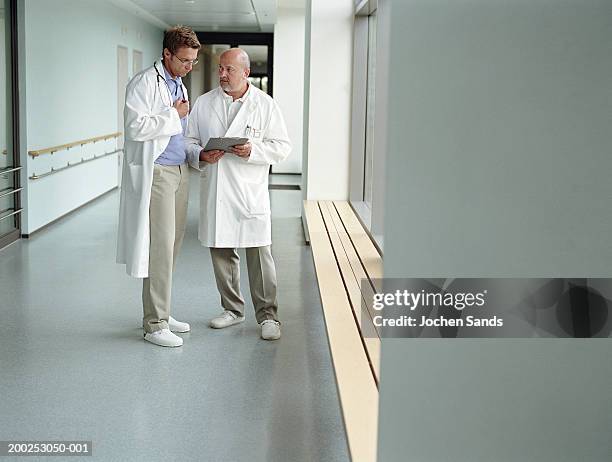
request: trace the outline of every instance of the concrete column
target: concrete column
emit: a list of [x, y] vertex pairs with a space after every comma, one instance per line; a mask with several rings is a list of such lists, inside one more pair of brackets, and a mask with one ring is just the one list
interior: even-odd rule
[[306, 30], [304, 82], [303, 179], [303, 190], [305, 199], [329, 199], [344, 200], [348, 199], [349, 151], [350, 143], [351, 74], [352, 66], [352, 37], [354, 8], [352, 0], [308, 0], [306, 8]]
[[[612, 277], [612, 181], [610, 76], [612, 72], [612, 2], [598, 0], [391, 0], [391, 41], [387, 116], [388, 132], [384, 270], [387, 277]], [[611, 452], [612, 402], [609, 397], [612, 374], [609, 339], [394, 339], [383, 342], [379, 442], [379, 461], [560, 462], [609, 460]]]

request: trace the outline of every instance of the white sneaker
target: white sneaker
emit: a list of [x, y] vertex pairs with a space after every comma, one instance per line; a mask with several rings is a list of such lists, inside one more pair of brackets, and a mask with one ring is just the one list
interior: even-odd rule
[[232, 325], [240, 323], [244, 321], [244, 316], [238, 316], [234, 313], [230, 311], [226, 310], [221, 314], [217, 317], [212, 319], [209, 324], [211, 328], [219, 329], [231, 326]]
[[267, 340], [275, 340], [279, 339], [281, 335], [280, 326], [280, 322], [275, 320], [270, 319], [264, 320], [261, 324], [261, 338]]
[[178, 347], [183, 345], [183, 339], [180, 337], [174, 334], [168, 329], [163, 329], [150, 333], [145, 333], [144, 340], [155, 344], [160, 346], [169, 347]]
[[171, 332], [185, 333], [190, 331], [190, 326], [189, 324], [185, 322], [181, 322], [176, 320], [170, 316], [168, 321], [169, 329]]

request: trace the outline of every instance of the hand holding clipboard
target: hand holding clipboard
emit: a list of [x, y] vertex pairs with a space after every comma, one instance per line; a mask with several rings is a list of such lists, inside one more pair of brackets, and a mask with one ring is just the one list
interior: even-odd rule
[[250, 156], [251, 149], [251, 145], [248, 141], [248, 138], [232, 137], [223, 137], [219, 138], [210, 138], [205, 146], [200, 153], [200, 161], [204, 161], [208, 163], [215, 163], [227, 152], [231, 152], [237, 156], [245, 159]]
[[242, 145], [248, 142], [248, 138], [232, 137], [221, 137], [219, 138], [210, 138], [204, 148], [204, 151], [220, 150], [226, 152], [232, 152], [231, 148], [238, 145]]

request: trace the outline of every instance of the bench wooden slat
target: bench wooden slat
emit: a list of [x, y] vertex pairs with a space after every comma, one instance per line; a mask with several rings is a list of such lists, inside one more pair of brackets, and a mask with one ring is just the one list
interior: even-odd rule
[[[376, 382], [379, 383], [380, 359], [380, 339], [372, 336], [377, 334], [369, 309], [362, 313], [362, 303], [367, 303], [363, 296], [360, 286], [361, 279], [367, 277], [360, 261], [332, 202], [319, 202], [323, 214], [323, 218], [327, 225], [334, 248], [352, 306], [354, 315], [359, 324], [363, 340]], [[329, 231], [333, 227], [334, 234]]]
[[369, 279], [367, 274], [352, 242], [336, 209], [333, 202], [326, 202], [330, 215], [342, 244], [342, 247], [347, 256], [349, 262], [353, 277], [356, 281], [360, 294], [360, 298], [364, 300], [367, 310], [366, 312], [371, 321], [375, 312], [371, 306], [371, 299], [363, 296], [366, 294], [371, 294], [372, 290], [371, 286], [361, 287], [362, 279], [369, 285]]
[[382, 292], [382, 285], [381, 280], [383, 272], [383, 264], [382, 257], [372, 242], [371, 238], [364, 229], [350, 206], [347, 202], [335, 201], [333, 203], [339, 215], [348, 237], [351, 242], [356, 253], [361, 267], [365, 272], [359, 274], [360, 279], [368, 279], [370, 286], [365, 285], [361, 287], [362, 295], [366, 301], [366, 306], [370, 315], [373, 319], [378, 313], [372, 308], [372, 295], [376, 292]]
[[[335, 220], [337, 229], [347, 253], [354, 274], [360, 284], [361, 292], [369, 315], [372, 320], [377, 313], [372, 306], [372, 296], [374, 289], [370, 280], [371, 276], [368, 275], [363, 264], [362, 260], [358, 254], [353, 241], [348, 233], [336, 207], [336, 203], [330, 202], [329, 208], [335, 212], [332, 216], [338, 220]], [[379, 255], [380, 262], [377, 262], [377, 266], [382, 266], [382, 260]], [[363, 280], [366, 280], [366, 285], [361, 287]], [[375, 256], [371, 258], [377, 258]]]
[[[374, 279], [381, 280], [383, 276], [383, 268], [382, 259], [376, 248], [372, 242], [370, 237], [363, 228], [348, 202], [340, 201], [334, 201], [334, 204], [348, 232], [357, 252], [370, 279]], [[375, 288], [377, 292], [383, 292], [382, 288], [379, 283]]]
[[311, 244], [329, 341], [351, 458], [357, 462], [374, 462], [376, 458], [377, 425], [378, 419], [378, 392], [359, 334], [330, 242], [330, 238], [325, 228], [319, 204], [306, 201], [304, 205], [308, 226]]

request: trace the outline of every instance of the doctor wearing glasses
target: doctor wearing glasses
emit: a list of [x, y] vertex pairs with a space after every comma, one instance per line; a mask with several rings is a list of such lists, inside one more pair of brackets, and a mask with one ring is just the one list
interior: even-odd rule
[[195, 33], [190, 28], [178, 26], [165, 32], [162, 59], [132, 78], [127, 86], [124, 113], [124, 157], [121, 186], [118, 239], [117, 263], [125, 264], [128, 275], [143, 279], [142, 295], [144, 339], [159, 346], [176, 347], [183, 345], [183, 339], [172, 332], [184, 333], [190, 330], [190, 325], [170, 317], [172, 276], [185, 231], [188, 196], [188, 166], [183, 134], [186, 127], [189, 109], [188, 94], [180, 79], [191, 71], [201, 46]]
[[[248, 54], [240, 48], [232, 48], [220, 55], [219, 86], [196, 100], [190, 117], [186, 134], [187, 149], [192, 166], [200, 170], [201, 195], [200, 203], [199, 238], [203, 246], [210, 248], [214, 272], [223, 312], [209, 323], [212, 328], [227, 328], [244, 320], [244, 301], [240, 288], [238, 248], [245, 248], [251, 297], [257, 322], [261, 325], [261, 338], [274, 341], [280, 337], [280, 325], [277, 314], [277, 283], [275, 267], [271, 252], [271, 221], [268, 188], [268, 174], [270, 166], [283, 160], [290, 154], [291, 146], [280, 109], [272, 98], [249, 83], [250, 64]], [[203, 148], [211, 137], [240, 137], [249, 139], [245, 144], [236, 146], [226, 152], [215, 150], [205, 152]]]

